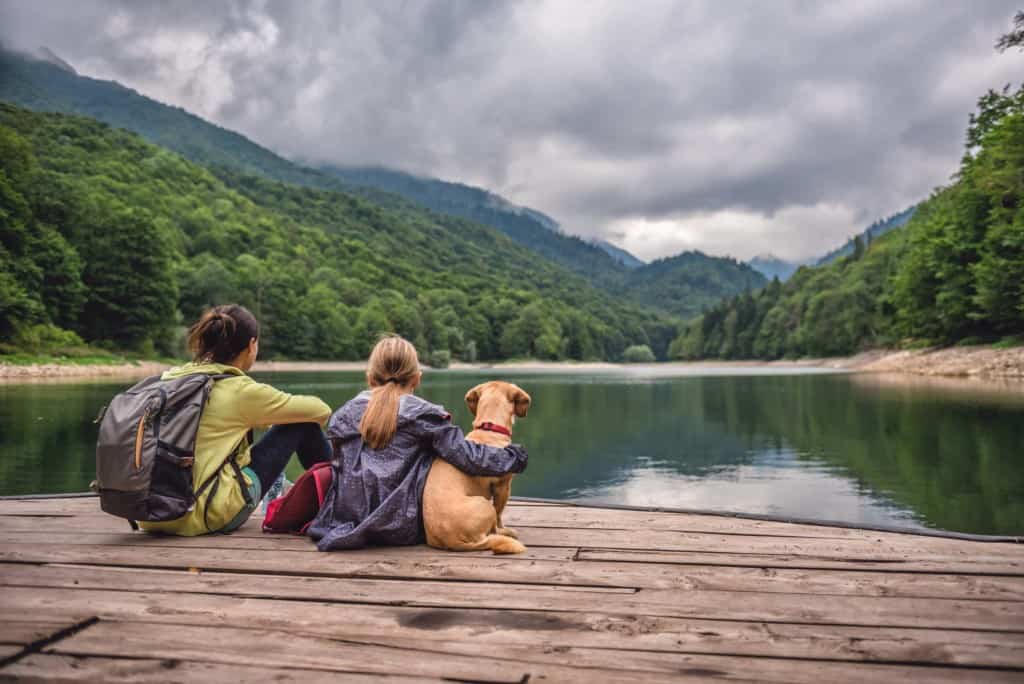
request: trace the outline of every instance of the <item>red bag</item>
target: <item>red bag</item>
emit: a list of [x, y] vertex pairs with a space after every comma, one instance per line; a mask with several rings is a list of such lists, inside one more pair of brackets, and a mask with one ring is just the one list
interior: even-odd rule
[[333, 469], [330, 462], [318, 462], [301, 475], [293, 484], [286, 494], [271, 501], [268, 505], [262, 528], [264, 533], [282, 533], [303, 534], [317, 514], [333, 481]]

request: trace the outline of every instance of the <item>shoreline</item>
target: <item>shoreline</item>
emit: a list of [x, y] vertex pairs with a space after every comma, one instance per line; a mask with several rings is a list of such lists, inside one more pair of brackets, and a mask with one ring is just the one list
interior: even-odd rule
[[[535, 372], [614, 371], [628, 368], [691, 369], [698, 370], [704, 368], [822, 369], [862, 373], [897, 374], [934, 377], [1024, 380], [1024, 347], [997, 349], [986, 346], [917, 350], [875, 350], [847, 357], [818, 358], [766, 361], [753, 360], [721, 361], [712, 360], [663, 362], [654, 364], [620, 364], [607, 362], [545, 361], [530, 360], [489, 363], [452, 362], [449, 370], [462, 371], [504, 370]], [[18, 365], [0, 363], [0, 382], [26, 382], [71, 379], [120, 379], [141, 378], [161, 372], [172, 365], [163, 362], [144, 361], [119, 364], [40, 364]], [[325, 372], [364, 371], [365, 361], [258, 361], [252, 372]]]

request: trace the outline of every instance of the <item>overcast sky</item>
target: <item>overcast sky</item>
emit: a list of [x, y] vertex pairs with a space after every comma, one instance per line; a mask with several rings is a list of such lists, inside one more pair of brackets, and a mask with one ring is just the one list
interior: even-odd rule
[[1024, 54], [997, 54], [991, 46], [1024, 2], [998, 0], [725, 2], [553, 0], [549, 2], [443, 1], [156, 2], [0, 0], [0, 40], [20, 47], [48, 46], [85, 75], [116, 80], [162, 101], [178, 105], [292, 158], [348, 164], [375, 164], [486, 187], [515, 202], [547, 212], [573, 234], [606, 238], [649, 260], [691, 248], [746, 259], [764, 251], [796, 259], [821, 254], [877, 218], [902, 210], [948, 180], [959, 162], [968, 115], [985, 89], [1022, 80]]

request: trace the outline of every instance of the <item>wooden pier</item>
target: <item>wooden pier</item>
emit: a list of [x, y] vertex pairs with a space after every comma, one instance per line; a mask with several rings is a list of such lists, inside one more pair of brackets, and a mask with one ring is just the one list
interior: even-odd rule
[[262, 534], [255, 518], [234, 535], [176, 539], [129, 532], [127, 524], [100, 513], [95, 498], [0, 500], [0, 678], [54, 681], [298, 681], [649, 682], [727, 680], [775, 682], [1024, 681], [1024, 546], [704, 515], [604, 509], [515, 501], [505, 517], [530, 550], [520, 557], [449, 553], [418, 546], [320, 554], [306, 538]]

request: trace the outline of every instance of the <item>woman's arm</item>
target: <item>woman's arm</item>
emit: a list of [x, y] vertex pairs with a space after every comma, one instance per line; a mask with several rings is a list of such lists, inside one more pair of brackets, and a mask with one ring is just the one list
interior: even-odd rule
[[525, 447], [515, 444], [502, 448], [492, 447], [467, 441], [462, 430], [447, 419], [432, 414], [420, 418], [428, 442], [437, 455], [469, 475], [484, 476], [494, 476], [522, 472], [526, 468], [528, 457]]
[[321, 400], [315, 396], [293, 395], [279, 390], [269, 385], [253, 381], [248, 383], [240, 390], [238, 400], [239, 414], [250, 427], [259, 427], [276, 424], [285, 424], [313, 422], [323, 425], [331, 415], [331, 409]]

